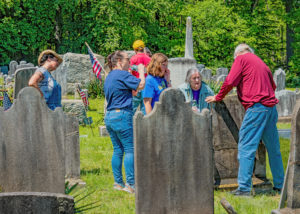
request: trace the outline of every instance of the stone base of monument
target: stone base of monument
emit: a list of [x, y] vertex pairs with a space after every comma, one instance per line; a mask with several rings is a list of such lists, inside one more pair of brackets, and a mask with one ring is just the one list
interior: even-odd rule
[[283, 208], [285, 209], [276, 210], [272, 210], [271, 214], [298, 214], [300, 213], [300, 209], [295, 209], [287, 208]]
[[109, 134], [106, 128], [106, 126], [99, 126], [99, 135], [102, 136], [109, 136]]
[[57, 193], [37, 192], [11, 192], [7, 193], [0, 193], [0, 213], [7, 213], [16, 214], [20, 213], [25, 214], [39, 213], [48, 214], [58, 214], [56, 213], [73, 214], [74, 212], [74, 201], [73, 197], [66, 195]]
[[[258, 192], [266, 190], [271, 190], [272, 188], [272, 183], [269, 181], [265, 181], [255, 177], [252, 178], [253, 187], [255, 192], [257, 191]], [[229, 190], [227, 191], [233, 190], [237, 188], [238, 188], [237, 178], [233, 178], [229, 179], [223, 179], [222, 178], [221, 183], [218, 188], [218, 189]]]

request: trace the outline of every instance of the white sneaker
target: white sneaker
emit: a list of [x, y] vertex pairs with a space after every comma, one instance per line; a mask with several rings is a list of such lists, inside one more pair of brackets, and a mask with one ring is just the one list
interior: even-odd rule
[[124, 189], [123, 187], [123, 191], [125, 191], [132, 194], [135, 193], [135, 186], [134, 185], [130, 185], [126, 183]]

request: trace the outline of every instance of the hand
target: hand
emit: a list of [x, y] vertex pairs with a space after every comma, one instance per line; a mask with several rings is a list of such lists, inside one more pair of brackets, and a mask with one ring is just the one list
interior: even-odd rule
[[208, 103], [215, 102], [216, 102], [216, 95], [214, 96], [210, 96], [206, 97], [205, 101]]
[[192, 109], [193, 111], [198, 112], [199, 112], [197, 107], [195, 106], [193, 106]]
[[164, 77], [168, 83], [169, 81], [170, 83], [170, 70], [167, 68], [165, 71]]

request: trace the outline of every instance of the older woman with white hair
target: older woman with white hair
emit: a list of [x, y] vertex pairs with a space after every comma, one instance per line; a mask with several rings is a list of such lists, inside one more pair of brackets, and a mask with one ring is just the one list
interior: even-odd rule
[[190, 68], [187, 72], [186, 78], [184, 83], [179, 86], [179, 88], [183, 93], [187, 102], [191, 102], [193, 111], [202, 111], [202, 109], [206, 108], [210, 109], [210, 105], [206, 102], [205, 101], [206, 97], [215, 95], [214, 94], [213, 92], [206, 83], [202, 81], [202, 77], [198, 69], [196, 68]]

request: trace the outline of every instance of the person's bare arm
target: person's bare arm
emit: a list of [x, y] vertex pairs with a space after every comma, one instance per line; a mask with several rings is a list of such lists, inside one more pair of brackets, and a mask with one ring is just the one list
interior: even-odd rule
[[38, 85], [39, 82], [44, 78], [42, 73], [40, 72], [35, 72], [31, 77], [28, 83], [28, 87], [29, 86], [36, 88], [40, 93], [43, 98], [43, 94]]
[[144, 103], [146, 114], [149, 114], [152, 110], [151, 101], [152, 103], [152, 98], [144, 98]]
[[145, 77], [144, 73], [145, 67], [143, 64], [139, 64], [138, 67], [139, 78], [141, 79], [141, 80], [137, 89], [137, 90], [141, 90], [144, 89], [145, 85]]

